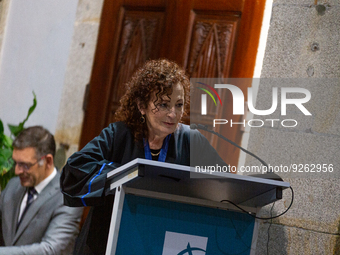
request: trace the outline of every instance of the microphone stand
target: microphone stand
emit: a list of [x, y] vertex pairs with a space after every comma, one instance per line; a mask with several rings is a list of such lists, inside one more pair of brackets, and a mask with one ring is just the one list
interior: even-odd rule
[[[272, 173], [269, 168], [268, 164], [260, 158], [254, 154], [238, 145], [234, 142], [230, 140], [218, 133], [214, 131], [209, 129], [205, 126], [201, 124], [191, 124], [190, 127], [192, 129], [200, 129], [206, 131], [215, 135], [219, 137], [233, 145], [250, 155], [259, 160], [262, 164], [263, 165], [267, 167], [267, 173]], [[255, 176], [257, 175], [253, 175], [251, 176]], [[282, 180], [281, 177], [280, 180]], [[261, 175], [263, 175], [262, 173]], [[274, 175], [276, 176], [276, 174]], [[274, 178], [276, 179], [278, 178]]]
[[[259, 157], [238, 145], [234, 142], [226, 138], [220, 134], [212, 130], [210, 130], [205, 126], [201, 124], [195, 125], [197, 124], [191, 124], [190, 127], [192, 129], [201, 129], [218, 136], [219, 137], [233, 145], [252, 156], [259, 160], [262, 164], [266, 166], [268, 170], [266, 174], [261, 174], [249, 175], [253, 177], [258, 177], [276, 180], [281, 181], [283, 181], [281, 177], [271, 171], [270, 170], [266, 162], [265, 162], [261, 159]], [[220, 202], [228, 202], [235, 206], [244, 212], [257, 219], [268, 220], [270, 220], [281, 216], [287, 212], [291, 207], [293, 203], [294, 199], [294, 194], [293, 189], [291, 186], [290, 189], [292, 193], [292, 199], [290, 204], [288, 208], [283, 212], [278, 215], [269, 217], [269, 218], [258, 217], [253, 215], [237, 205], [231, 201], [227, 200], [223, 200]], [[281, 197], [282, 199], [282, 195], [281, 193]]]

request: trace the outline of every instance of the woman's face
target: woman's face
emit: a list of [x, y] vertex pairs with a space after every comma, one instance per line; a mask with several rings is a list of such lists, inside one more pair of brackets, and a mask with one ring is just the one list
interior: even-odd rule
[[164, 95], [160, 96], [156, 102], [154, 101], [157, 99], [155, 91], [148, 105], [147, 109], [141, 109], [142, 115], [145, 115], [146, 123], [148, 128], [149, 134], [149, 138], [159, 137], [164, 138], [168, 135], [174, 132], [183, 114], [184, 108], [184, 91], [183, 86], [178, 82], [173, 88], [172, 94], [168, 96]]

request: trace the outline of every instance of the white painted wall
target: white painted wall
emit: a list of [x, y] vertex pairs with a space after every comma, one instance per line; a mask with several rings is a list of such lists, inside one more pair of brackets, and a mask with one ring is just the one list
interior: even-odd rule
[[55, 132], [62, 91], [73, 31], [78, 0], [11, 0], [9, 10], [0, 57], [0, 117], [7, 129], [7, 123], [17, 124], [25, 118], [29, 107], [32, 105], [33, 99], [32, 91], [36, 92], [38, 104], [36, 109], [25, 126], [36, 125], [43, 125], [53, 133]]

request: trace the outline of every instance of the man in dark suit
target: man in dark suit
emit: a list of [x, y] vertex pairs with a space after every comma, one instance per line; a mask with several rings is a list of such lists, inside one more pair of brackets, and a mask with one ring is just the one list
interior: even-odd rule
[[75, 239], [79, 231], [79, 224], [82, 212], [82, 208], [72, 208], [63, 205], [63, 198], [59, 184], [60, 174], [56, 169], [54, 165], [55, 143], [53, 135], [47, 130], [40, 126], [35, 126], [26, 129], [19, 134], [13, 143], [13, 153], [12, 157], [15, 162], [15, 173], [18, 177], [12, 178], [5, 188], [1, 193], [0, 202], [0, 255], [41, 254], [72, 254]]

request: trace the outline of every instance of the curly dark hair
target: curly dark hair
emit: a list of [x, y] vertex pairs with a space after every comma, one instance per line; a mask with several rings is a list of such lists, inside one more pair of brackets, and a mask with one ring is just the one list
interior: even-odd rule
[[[157, 60], [149, 60], [140, 68], [134, 73], [130, 81], [126, 85], [126, 92], [120, 101], [120, 106], [115, 115], [115, 121], [124, 121], [128, 127], [130, 127], [134, 135], [136, 141], [141, 141], [144, 137], [148, 137], [148, 131], [146, 123], [141, 123], [140, 119], [141, 115], [138, 106], [138, 103], [141, 108], [147, 108], [154, 92], [156, 92], [156, 98], [155, 102], [164, 95], [170, 96], [172, 94], [173, 86], [179, 83], [183, 85], [184, 93], [184, 115], [187, 114], [190, 104], [190, 83], [189, 78], [186, 74], [184, 69], [174, 62], [166, 59], [161, 59]], [[155, 108], [156, 112], [159, 109]]]

